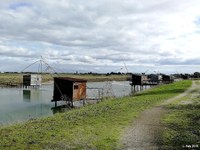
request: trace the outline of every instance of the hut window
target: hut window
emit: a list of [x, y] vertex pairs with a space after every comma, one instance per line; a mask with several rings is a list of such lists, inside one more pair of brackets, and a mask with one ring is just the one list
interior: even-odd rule
[[78, 89], [78, 85], [74, 85], [74, 89]]

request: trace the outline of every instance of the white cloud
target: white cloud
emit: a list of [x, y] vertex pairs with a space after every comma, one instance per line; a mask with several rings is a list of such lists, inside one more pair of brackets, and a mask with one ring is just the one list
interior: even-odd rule
[[[199, 66], [198, 60], [200, 48], [198, 45], [200, 37], [200, 9], [198, 8], [200, 2], [196, 0], [184, 0], [180, 1], [166, 0], [155, 1], [141, 0], [124, 0], [126, 1], [114, 0], [106, 1], [88, 0], [87, 3], [79, 0], [31, 0], [27, 1], [17, 0], [1, 0], [0, 5], [0, 50], [1, 60], [7, 58], [14, 58], [3, 62], [11, 71], [22, 66], [14, 67], [10, 65], [14, 59], [21, 60], [21, 64], [25, 60], [31, 61], [37, 59], [41, 56], [45, 57], [49, 62], [71, 67], [72, 71], [82, 68], [92, 71], [92, 68], [97, 71], [97, 67], [100, 72], [113, 71], [115, 67], [119, 68], [125, 64], [130, 68], [130, 71], [143, 71], [153, 66], [156, 68], [166, 68], [165, 72], [169, 72], [180, 65]], [[0, 71], [5, 68], [0, 67]], [[77, 69], [73, 68], [75, 64]], [[70, 67], [65, 70], [69, 71]], [[165, 66], [170, 65], [170, 67]]]

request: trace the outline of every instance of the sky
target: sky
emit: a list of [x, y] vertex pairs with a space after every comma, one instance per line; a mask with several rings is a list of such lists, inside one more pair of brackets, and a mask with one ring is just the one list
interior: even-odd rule
[[[78, 0], [2, 0], [0, 2], [0, 72], [11, 71], [15, 71], [19, 72], [31, 64], [41, 59], [48, 63], [53, 68], [58, 72], [95, 72], [99, 73], [116, 72], [127, 72], [138, 73], [142, 72], [149, 73], [159, 72], [166, 73], [187, 73], [200, 72], [200, 0], [88, 0], [86, 1]], [[40, 65], [36, 63], [27, 68], [27, 71], [37, 71]], [[44, 65], [43, 69], [49, 70]]]

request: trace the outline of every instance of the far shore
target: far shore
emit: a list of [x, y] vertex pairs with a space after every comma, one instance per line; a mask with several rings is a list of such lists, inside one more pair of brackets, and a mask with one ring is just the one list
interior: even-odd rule
[[[53, 84], [53, 78], [56, 77], [68, 77], [79, 78], [87, 80], [87, 82], [96, 82], [113, 81], [129, 81], [131, 76], [122, 74], [117, 75], [113, 75], [99, 74], [100, 75], [92, 74], [69, 74], [65, 73], [67, 74], [42, 74], [42, 84]], [[21, 87], [23, 82], [23, 75], [25, 74], [15, 74], [1, 73], [0, 76], [0, 86], [3, 87]]]

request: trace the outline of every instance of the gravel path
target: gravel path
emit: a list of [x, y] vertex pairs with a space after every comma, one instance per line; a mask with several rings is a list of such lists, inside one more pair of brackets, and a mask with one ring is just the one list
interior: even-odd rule
[[166, 113], [166, 110], [162, 107], [165, 105], [169, 104], [174, 101], [180, 98], [185, 96], [190, 93], [199, 86], [193, 82], [192, 87], [183, 93], [173, 98], [167, 100], [159, 106], [154, 107], [143, 112], [141, 114], [125, 131], [123, 137], [121, 138], [121, 142], [123, 145], [123, 149], [128, 150], [153, 150], [162, 149], [162, 148], [158, 146], [161, 145], [161, 134], [164, 129], [161, 125], [160, 118], [161, 120], [162, 116]]

